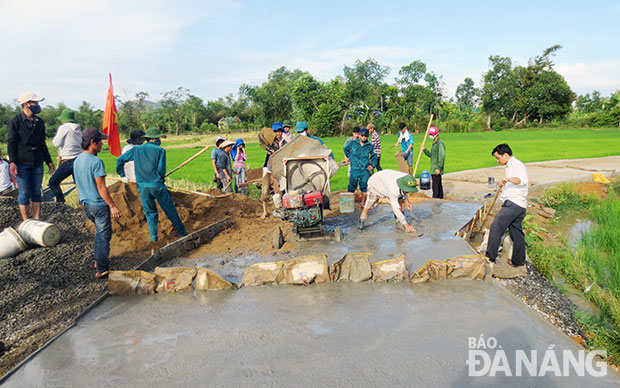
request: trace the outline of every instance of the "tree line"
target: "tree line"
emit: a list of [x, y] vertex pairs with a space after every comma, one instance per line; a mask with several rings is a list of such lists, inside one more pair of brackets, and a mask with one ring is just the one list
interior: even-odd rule
[[[241, 85], [236, 96], [231, 94], [206, 103], [184, 86], [162, 94], [160, 102], [152, 103], [147, 92], [139, 92], [132, 98], [124, 100], [116, 96], [120, 132], [127, 135], [132, 129], [155, 126], [173, 134], [219, 132], [222, 126], [231, 129], [260, 128], [282, 120], [307, 121], [319, 136], [336, 136], [348, 133], [353, 126], [362, 126], [372, 121], [381, 132], [394, 133], [402, 120], [413, 130], [424, 130], [430, 113], [434, 114], [437, 125], [445, 131], [464, 132], [510, 128], [562, 125], [585, 127], [616, 127], [620, 125], [620, 91], [604, 97], [597, 91], [577, 97], [563, 77], [553, 69], [552, 57], [562, 46], [554, 45], [528, 61], [527, 66], [514, 66], [510, 57], [489, 56], [489, 70], [482, 74], [480, 87], [476, 87], [472, 78], [466, 78], [457, 88], [454, 98], [447, 98], [442, 78], [418, 59], [400, 68], [393, 84], [385, 82], [391, 68], [380, 64], [374, 59], [358, 60], [351, 66], [344, 66], [342, 74], [324, 82], [318, 80], [311, 74], [298, 69], [290, 70], [283, 66], [269, 73], [266, 81], [260, 85]], [[84, 127], [100, 127], [103, 111], [84, 101], [76, 110], [77, 121]], [[55, 106], [44, 106], [41, 116], [46, 122], [49, 137], [55, 133], [58, 115], [66, 106], [62, 103]], [[6, 119], [19, 112], [19, 108], [0, 103], [0, 122], [4, 124], [0, 129], [0, 142], [6, 142]]]

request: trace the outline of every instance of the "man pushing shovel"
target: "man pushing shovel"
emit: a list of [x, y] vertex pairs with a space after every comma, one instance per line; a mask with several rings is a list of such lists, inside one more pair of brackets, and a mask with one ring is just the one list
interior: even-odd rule
[[150, 242], [158, 241], [158, 213], [156, 201], [170, 220], [179, 237], [187, 236], [187, 232], [177, 212], [170, 194], [164, 182], [166, 171], [166, 151], [160, 146], [162, 134], [158, 128], [148, 128], [144, 136], [146, 143], [132, 148], [117, 159], [116, 171], [121, 177], [125, 177], [124, 164], [130, 161], [135, 161], [135, 175], [150, 234]]
[[408, 223], [403, 213], [405, 207], [412, 212], [412, 206], [406, 194], [417, 192], [416, 183], [415, 179], [411, 175], [397, 171], [384, 169], [373, 174], [368, 181], [368, 188], [366, 201], [359, 220], [358, 229], [362, 231], [364, 223], [368, 216], [369, 210], [377, 204], [380, 198], [388, 198], [390, 202], [394, 215], [408, 233], [415, 233], [415, 228]]

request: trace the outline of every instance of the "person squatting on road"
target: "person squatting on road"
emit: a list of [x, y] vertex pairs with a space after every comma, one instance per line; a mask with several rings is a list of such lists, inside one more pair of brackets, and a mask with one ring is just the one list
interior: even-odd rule
[[177, 212], [170, 194], [165, 184], [166, 166], [166, 151], [160, 146], [162, 134], [158, 128], [148, 128], [144, 136], [147, 142], [142, 145], [134, 147], [117, 159], [116, 171], [121, 177], [125, 177], [124, 164], [130, 161], [135, 161], [135, 169], [136, 179], [150, 234], [150, 242], [158, 241], [158, 213], [156, 200], [174, 227], [179, 237], [187, 236], [187, 232]]
[[359, 132], [359, 139], [350, 141], [344, 148], [345, 157], [351, 161], [351, 170], [347, 191], [353, 193], [359, 187], [362, 193], [362, 207], [365, 204], [369, 178], [377, 163], [377, 157], [374, 150], [374, 146], [368, 140], [369, 131], [365, 128], [361, 128]]
[[94, 128], [87, 128], [82, 133], [82, 141], [81, 146], [84, 151], [76, 157], [73, 165], [74, 177], [77, 188], [79, 201], [87, 218], [94, 223], [96, 231], [94, 242], [94, 259], [97, 279], [106, 276], [109, 269], [109, 255], [112, 232], [111, 217], [119, 218], [121, 213], [110, 195], [105, 182], [106, 173], [103, 161], [97, 155], [102, 149], [103, 141], [109, 137], [103, 134]]
[[374, 124], [370, 123], [366, 126], [369, 131], [370, 135], [370, 141], [373, 145], [377, 156], [376, 170], [381, 172], [382, 168], [380, 164], [381, 152], [381, 144], [380, 137], [375, 128]]
[[219, 153], [223, 150], [219, 149], [221, 145], [226, 139], [220, 136], [216, 136], [215, 147], [211, 153], [211, 160], [214, 173], [214, 177], [212, 181], [216, 183], [218, 189], [221, 191], [222, 187], [219, 174], [216, 165]]
[[229, 140], [225, 140], [220, 146], [221, 150], [218, 156], [218, 159], [216, 165], [222, 187], [222, 193], [232, 193], [233, 191], [232, 183], [233, 177], [232, 170], [230, 153], [235, 143]]
[[[145, 133], [144, 131], [137, 129], [130, 132], [130, 139], [127, 140], [127, 145], [122, 148], [122, 155], [128, 151], [136, 146], [143, 144], [145, 141], [144, 137]], [[125, 176], [127, 180], [135, 182], [136, 181], [135, 170], [135, 161], [125, 162], [124, 168]]]
[[390, 202], [394, 215], [399, 223], [403, 226], [408, 233], [415, 233], [415, 228], [408, 223], [403, 213], [405, 207], [412, 212], [412, 206], [408, 199], [407, 194], [417, 192], [416, 183], [415, 179], [411, 175], [398, 171], [385, 169], [372, 175], [368, 181], [368, 190], [366, 202], [361, 213], [358, 225], [359, 230], [363, 229], [365, 220], [367, 219], [369, 211], [372, 207], [376, 206], [380, 198], [388, 198]]
[[408, 167], [409, 175], [412, 175], [413, 165], [413, 149], [414, 141], [412, 136], [410, 132], [409, 132], [405, 123], [401, 122], [399, 125], [399, 137], [397, 142], [395, 145], [397, 148], [400, 143], [401, 147], [401, 152], [402, 156], [407, 163]]
[[432, 147], [430, 152], [426, 149], [424, 144], [422, 142], [421, 148], [424, 152], [425, 155], [431, 158], [431, 174], [433, 198], [444, 199], [442, 180], [442, 176], [444, 173], [445, 156], [446, 154], [445, 145], [442, 139], [439, 138], [438, 129], [434, 126], [429, 129], [428, 135], [433, 141]]
[[272, 129], [275, 134], [275, 137], [272, 143], [267, 147], [267, 151], [263, 168], [263, 173], [261, 187], [261, 198], [263, 209], [263, 214], [261, 215], [261, 219], [265, 219], [268, 215], [267, 210], [267, 204], [270, 199], [270, 186], [273, 186], [274, 193], [279, 193], [280, 191], [279, 183], [272, 177], [272, 173], [268, 168], [269, 160], [272, 154], [279, 150], [282, 147], [288, 143], [283, 139], [284, 126], [279, 122], [274, 122], [272, 125]]
[[231, 154], [233, 161], [233, 166], [235, 186], [235, 192], [245, 194], [246, 190], [240, 187], [246, 180], [246, 173], [245, 160], [247, 160], [247, 155], [245, 151], [245, 145], [242, 139], [238, 138], [235, 142], [235, 144], [232, 149]]
[[43, 161], [47, 164], [50, 174], [55, 173], [55, 168], [45, 141], [45, 125], [43, 120], [36, 115], [42, 111], [39, 103], [45, 99], [32, 92], [25, 92], [18, 97], [18, 102], [23, 110], [7, 122], [8, 139], [7, 144], [10, 166], [9, 171], [11, 178], [16, 180], [18, 187], [18, 205], [23, 220], [27, 220], [31, 209], [33, 219], [39, 219], [42, 199], [41, 190], [43, 175]]
[[58, 167], [55, 172], [50, 178], [48, 182], [49, 187], [54, 194], [57, 202], [65, 202], [64, 194], [60, 186], [61, 182], [69, 176], [73, 174], [73, 166], [75, 158], [83, 151], [81, 146], [82, 138], [80, 125], [75, 123], [75, 112], [68, 109], [64, 109], [58, 119], [62, 124], [58, 127], [57, 132], [51, 143], [58, 148], [58, 158], [57, 156]]
[[522, 223], [526, 213], [528, 189], [528, 178], [525, 165], [512, 155], [512, 151], [508, 144], [500, 144], [493, 149], [492, 154], [500, 165], [505, 167], [505, 177], [497, 185], [503, 189], [500, 198], [502, 206], [493, 221], [490, 230], [486, 255], [493, 264], [496, 260], [501, 239], [507, 228], [513, 243], [513, 250], [511, 259], [508, 263], [514, 266], [523, 266], [525, 262], [525, 242]]

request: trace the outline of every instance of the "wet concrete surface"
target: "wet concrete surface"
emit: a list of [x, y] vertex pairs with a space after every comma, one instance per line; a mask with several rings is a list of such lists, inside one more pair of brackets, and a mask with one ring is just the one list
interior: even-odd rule
[[399, 283], [323, 284], [307, 287], [262, 286], [226, 291], [109, 298], [66, 334], [53, 343], [6, 382], [6, 387], [117, 386], [145, 387], [150, 386], [353, 386], [360, 387], [383, 386], [485, 386], [608, 387], [618, 383], [617, 375], [609, 371], [605, 378], [576, 377], [574, 372], [568, 377], [557, 377], [549, 373], [543, 377], [506, 377], [503, 372], [496, 376], [468, 377], [469, 337], [494, 337], [505, 352], [514, 375], [516, 350], [536, 351], [539, 367], [545, 351], [552, 345], [559, 358], [564, 350], [577, 352], [579, 347], [539, 317], [527, 311], [507, 292], [488, 282], [459, 280], [418, 285]]
[[[589, 387], [619, 385], [620, 379], [610, 367], [606, 377], [577, 377], [573, 369], [569, 377], [560, 377], [548, 372], [544, 377], [506, 377], [502, 371], [495, 376], [468, 377], [469, 337], [493, 336], [506, 353], [510, 369], [515, 373], [515, 350], [536, 351], [539, 369], [545, 352], [552, 344], [561, 366], [562, 351], [578, 352], [581, 348], [493, 281], [464, 281], [454, 280], [425, 284], [395, 283], [321, 284], [304, 287], [284, 286], [243, 287], [239, 290], [109, 298], [7, 380], [6, 387], [43, 386], [150, 386], [154, 385], [215, 386], [584, 386]], [[468, 245], [452, 235], [474, 215], [477, 204], [434, 201], [414, 203], [414, 211], [406, 217], [424, 236], [416, 237], [397, 230], [388, 205], [372, 209], [365, 230], [359, 233], [355, 229], [359, 212], [328, 220], [327, 228], [342, 227], [346, 237], [342, 243], [327, 240], [300, 242], [298, 251], [281, 256], [209, 257], [177, 260], [173, 265], [203, 264], [234, 281], [245, 267], [253, 262], [284, 259], [307, 254], [326, 253], [331, 264], [348, 252], [374, 252], [373, 262], [405, 254], [409, 272], [416, 269], [430, 258], [442, 259], [472, 252]], [[489, 351], [492, 360], [496, 351]]]
[[327, 231], [333, 231], [337, 226], [344, 232], [344, 242], [338, 242], [328, 238], [299, 241], [299, 247], [296, 251], [273, 255], [268, 257], [257, 255], [237, 256], [205, 255], [197, 258], [172, 260], [169, 264], [183, 266], [201, 265], [214, 270], [227, 280], [233, 282], [240, 282], [243, 269], [254, 263], [263, 261], [286, 260], [302, 255], [327, 254], [330, 265], [342, 258], [348, 252], [372, 252], [371, 262], [394, 258], [404, 254], [409, 272], [415, 271], [430, 259], [444, 260], [458, 255], [475, 253], [468, 244], [454, 234], [472, 218], [481, 205], [473, 203], [430, 200], [413, 204], [413, 212], [404, 212], [408, 222], [416, 229], [417, 233], [424, 233], [421, 237], [406, 233], [396, 226], [397, 222], [389, 205], [378, 206], [371, 210], [362, 232], [356, 230], [360, 211], [325, 220]]

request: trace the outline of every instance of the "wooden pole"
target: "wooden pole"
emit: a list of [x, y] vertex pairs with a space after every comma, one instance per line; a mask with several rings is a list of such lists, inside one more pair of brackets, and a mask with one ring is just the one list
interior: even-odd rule
[[[427, 138], [429, 130], [431, 126], [432, 121], [434, 116], [435, 115], [431, 114], [422, 144], [424, 144]], [[413, 171], [413, 176], [415, 179], [419, 162], [423, 151], [421, 147], [420, 146], [420, 151], [417, 159], [415, 167]]]
[[191, 161], [196, 158], [200, 155], [205, 152], [210, 148], [213, 147], [210, 145], [205, 147], [193, 156], [191, 157], [181, 164], [166, 174], [165, 177], [167, 177], [187, 164]]

